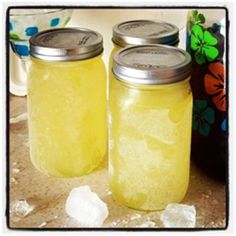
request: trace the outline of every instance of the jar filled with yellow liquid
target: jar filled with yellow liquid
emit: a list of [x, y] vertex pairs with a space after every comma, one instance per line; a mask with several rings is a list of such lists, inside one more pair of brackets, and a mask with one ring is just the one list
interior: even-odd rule
[[179, 29], [174, 25], [166, 22], [147, 20], [135, 20], [123, 22], [118, 24], [113, 27], [113, 34], [112, 39], [114, 46], [111, 53], [109, 60], [109, 67], [111, 72], [112, 60], [113, 56], [118, 50], [128, 46], [132, 46], [150, 44], [156, 44], [173, 45], [177, 46], [179, 41]]
[[135, 46], [120, 50], [114, 57], [113, 66], [113, 76], [110, 82], [110, 96], [109, 107], [110, 111], [109, 124], [109, 178], [110, 186], [114, 199], [131, 208], [142, 210], [159, 210], [165, 208], [167, 204], [181, 201], [184, 197], [188, 187], [190, 166], [190, 149], [192, 114], [192, 94], [189, 82], [190, 78], [191, 63], [191, 59], [188, 53], [175, 47], [158, 45], [144, 45], [142, 46]]
[[30, 153], [32, 162], [37, 169], [50, 176], [63, 177], [71, 177], [80, 176], [88, 173], [95, 169], [103, 160], [106, 154], [107, 150], [106, 99], [106, 77], [105, 66], [101, 56], [103, 49], [103, 40], [100, 34], [92, 30], [79, 28], [63, 28], [43, 31], [31, 38], [30, 43], [30, 48], [32, 64], [29, 74], [28, 85], [29, 138], [30, 146]]

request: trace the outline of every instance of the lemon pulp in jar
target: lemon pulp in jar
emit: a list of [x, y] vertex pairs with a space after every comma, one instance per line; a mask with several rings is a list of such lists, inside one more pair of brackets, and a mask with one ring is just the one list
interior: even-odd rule
[[170, 47], [149, 45], [151, 46], [140, 46], [124, 49], [115, 55], [113, 65], [113, 76], [110, 82], [110, 97], [109, 106], [110, 112], [109, 123], [109, 181], [113, 197], [118, 201], [129, 207], [141, 210], [156, 210], [165, 208], [168, 203], [176, 202], [180, 202], [183, 198], [187, 190], [189, 179], [190, 157], [191, 124], [192, 118], [192, 95], [189, 83], [190, 75], [190, 56], [184, 51]]
[[[101, 58], [102, 46], [102, 36], [96, 32], [84, 29], [76, 28], [78, 29], [63, 28], [65, 29], [52, 30], [43, 32], [31, 39], [31, 45], [32, 65], [30, 71], [28, 85], [28, 100], [30, 151], [31, 159], [36, 168], [50, 176], [67, 177], [80, 176], [88, 173], [98, 166], [105, 157], [107, 149], [106, 116], [106, 80], [105, 67]], [[37, 51], [39, 47], [42, 51]]]
[[111, 73], [112, 62], [113, 56], [118, 50], [128, 46], [142, 45], [151, 44], [156, 44], [173, 45], [177, 46], [179, 41], [179, 29], [175, 25], [165, 22], [160, 21], [144, 20], [134, 20], [130, 21], [121, 22], [113, 27], [113, 34], [112, 39], [114, 46], [110, 55], [109, 62], [109, 70]]

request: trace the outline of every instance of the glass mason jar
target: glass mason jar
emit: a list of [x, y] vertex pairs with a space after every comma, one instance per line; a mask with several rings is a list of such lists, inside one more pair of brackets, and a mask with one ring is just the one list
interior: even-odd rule
[[169, 23], [146, 20], [135, 20], [133, 21], [129, 21], [123, 22], [118, 24], [113, 27], [113, 34], [112, 39], [114, 47], [113, 48], [109, 60], [109, 70], [111, 73], [112, 60], [113, 56], [118, 50], [128, 46], [142, 45], [149, 44], [161, 44], [178, 46], [179, 38], [179, 29], [174, 25]]
[[226, 62], [225, 58], [227, 51], [225, 51], [226, 41], [226, 35], [225, 18], [226, 14], [225, 9], [199, 9], [189, 11], [187, 29], [187, 49], [192, 57], [192, 73], [191, 86], [193, 93], [193, 121], [191, 157], [194, 162], [207, 174], [223, 180], [227, 179], [228, 147], [228, 133], [227, 129], [228, 125], [227, 90]]
[[190, 158], [191, 125], [192, 119], [192, 95], [189, 82], [190, 76], [190, 65], [191, 59], [188, 53], [180, 49], [168, 46], [154, 45], [139, 46], [129, 47], [120, 51], [114, 56], [113, 67], [113, 76], [110, 82], [110, 95], [109, 108], [110, 112], [109, 123], [109, 180], [113, 198], [129, 207], [141, 210], [157, 210], [165, 208], [168, 203], [175, 202], [180, 202], [184, 197], [187, 190], [189, 180]]
[[88, 173], [94, 169], [102, 162], [107, 151], [106, 99], [106, 76], [105, 67], [101, 57], [103, 46], [102, 36], [98, 33], [87, 29], [77, 28], [63, 28], [44, 31], [34, 36], [30, 40], [30, 47], [32, 63], [29, 74], [28, 89], [29, 136], [31, 160], [36, 168], [48, 175], [60, 177], [69, 177], [80, 176]]

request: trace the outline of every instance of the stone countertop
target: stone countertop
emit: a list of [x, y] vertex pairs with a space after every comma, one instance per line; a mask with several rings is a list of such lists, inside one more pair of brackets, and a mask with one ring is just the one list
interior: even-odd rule
[[[10, 205], [9, 224], [11, 228], [64, 228], [81, 227], [78, 223], [67, 215], [64, 208], [67, 197], [72, 188], [84, 185], [89, 185], [108, 206], [109, 212], [109, 216], [105, 221], [103, 227], [114, 228], [123, 228], [130, 227], [134, 228], [143, 226], [156, 228], [163, 227], [160, 218], [161, 211], [147, 212], [133, 210], [121, 205], [112, 199], [112, 196], [109, 190], [107, 181], [108, 175], [105, 163], [89, 175], [78, 178], [54, 178], [48, 177], [42, 174], [33, 167], [30, 160], [28, 138], [26, 97], [18, 97], [10, 95], [10, 122], [9, 131], [10, 141], [9, 160], [10, 188], [9, 201]], [[203, 228], [224, 228], [226, 224], [226, 187], [224, 183], [212, 179], [205, 175], [191, 163], [191, 173], [189, 189], [182, 203], [195, 206], [197, 215], [196, 222], [196, 227]], [[18, 201], [24, 200], [29, 204], [28, 211], [18, 212], [14, 210], [14, 204]]]

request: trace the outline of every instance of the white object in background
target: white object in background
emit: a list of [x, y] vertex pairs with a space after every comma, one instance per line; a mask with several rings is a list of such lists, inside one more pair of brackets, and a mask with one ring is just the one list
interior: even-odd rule
[[69, 21], [71, 17], [73, 9], [57, 8], [53, 9], [49, 8], [41, 9], [23, 9], [10, 9], [9, 13], [10, 17], [9, 28], [9, 38], [11, 47], [10, 52], [10, 92], [15, 95], [20, 96], [25, 96], [27, 93], [27, 73], [30, 65], [29, 46], [29, 39], [34, 35], [42, 30], [53, 29], [60, 27], [64, 27]]
[[27, 67], [29, 66], [22, 63], [31, 63], [29, 62], [23, 62], [18, 56], [14, 54], [11, 48], [12, 47], [9, 47], [10, 55], [10, 72], [9, 70], [10, 76], [10, 92], [15, 95], [20, 96], [25, 96], [27, 93], [27, 71], [25, 67]]
[[185, 204], [179, 204], [171, 203], [173, 204], [168, 204], [166, 208], [161, 215], [161, 217], [160, 218], [165, 228], [166, 227], [184, 228], [191, 227], [195, 227], [196, 219], [196, 211], [194, 206], [190, 206]]
[[92, 192], [89, 186], [82, 186], [77, 188], [73, 188], [68, 197], [66, 201], [65, 209], [68, 215], [69, 215], [77, 220], [79, 224], [83, 225], [84, 226], [101, 226], [108, 215], [108, 209], [106, 204], [98, 197], [96, 193]]
[[174, 24], [180, 29], [180, 42], [178, 47], [185, 50], [185, 38], [186, 36], [185, 31], [188, 9], [118, 9], [114, 8], [112, 9], [74, 9], [72, 18], [69, 24], [74, 27], [82, 27], [91, 29], [96, 31], [102, 34], [104, 41], [104, 51], [103, 58], [106, 65], [108, 65], [109, 57], [113, 47], [112, 39], [112, 30], [113, 26], [117, 24], [125, 21], [145, 19], [150, 20], [159, 21], [163, 21]]

